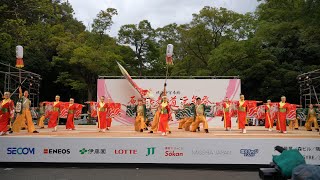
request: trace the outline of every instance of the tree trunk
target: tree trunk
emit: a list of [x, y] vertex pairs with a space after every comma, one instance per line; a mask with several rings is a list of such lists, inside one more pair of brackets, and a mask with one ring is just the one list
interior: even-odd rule
[[87, 91], [88, 95], [87, 93], [88, 97], [88, 101], [92, 101], [93, 96], [93, 92], [91, 88], [88, 88]]

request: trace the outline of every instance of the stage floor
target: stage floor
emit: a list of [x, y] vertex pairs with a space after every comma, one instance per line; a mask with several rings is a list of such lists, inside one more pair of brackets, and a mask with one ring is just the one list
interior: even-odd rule
[[97, 130], [97, 126], [93, 125], [78, 125], [74, 131], [69, 131], [65, 129], [65, 126], [61, 125], [58, 128], [58, 132], [52, 132], [52, 129], [36, 129], [41, 133], [37, 134], [27, 133], [26, 130], [23, 130], [19, 133], [14, 133], [3, 137], [13, 138], [14, 137], [50, 137], [85, 138], [147, 138], [230, 138], [234, 139], [239, 138], [251, 139], [258, 138], [266, 138], [277, 139], [288, 138], [297, 139], [301, 138], [312, 139], [319, 139], [320, 137], [319, 132], [313, 131], [306, 131], [304, 127], [300, 127], [299, 130], [291, 130], [287, 129], [287, 134], [282, 134], [278, 133], [275, 129], [271, 132], [267, 131], [263, 126], [251, 126], [247, 127], [247, 134], [242, 134], [239, 130], [235, 128], [230, 131], [225, 131], [224, 128], [218, 127], [209, 129], [209, 133], [205, 133], [201, 127], [202, 131], [193, 133], [182, 130], [180, 130], [175, 126], [170, 127], [173, 134], [163, 137], [160, 133], [156, 133], [150, 134], [149, 131], [144, 131], [143, 133], [134, 131], [132, 126], [114, 126], [108, 131], [104, 133]]

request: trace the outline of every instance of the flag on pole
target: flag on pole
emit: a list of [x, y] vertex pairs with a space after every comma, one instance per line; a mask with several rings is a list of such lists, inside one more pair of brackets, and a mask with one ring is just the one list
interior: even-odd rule
[[137, 91], [142, 97], [147, 96], [145, 95], [149, 94], [149, 90], [145, 90], [139, 87], [133, 80], [129, 74], [121, 64], [117, 62], [118, 65], [120, 70], [123, 75], [129, 82]]

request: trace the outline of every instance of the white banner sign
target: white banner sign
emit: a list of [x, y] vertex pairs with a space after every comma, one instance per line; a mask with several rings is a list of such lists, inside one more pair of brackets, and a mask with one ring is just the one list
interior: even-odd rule
[[[194, 102], [198, 96], [199, 97], [202, 98], [202, 103], [208, 105], [212, 105], [216, 102], [220, 102], [226, 97], [232, 100], [238, 100], [241, 92], [241, 83], [240, 79], [167, 79], [167, 94], [169, 101], [170, 105], [174, 108], [179, 108], [180, 98], [182, 98], [184, 102], [189, 103]], [[98, 97], [105, 96], [111, 98], [113, 102], [116, 102], [127, 105], [137, 104], [137, 99], [141, 97], [139, 94], [131, 85], [126, 79], [98, 79], [97, 92]], [[165, 79], [134, 79], [138, 86], [143, 89], [150, 90], [154, 97], [150, 103], [155, 105], [160, 94], [163, 90]], [[134, 121], [132, 118], [126, 116], [126, 107], [122, 106], [121, 117], [116, 117], [113, 122], [116, 125], [132, 125]], [[211, 120], [209, 118], [209, 123]]]
[[274, 151], [274, 147], [278, 145], [291, 149], [299, 149], [309, 164], [320, 165], [320, 139], [301, 139], [297, 140], [293, 139], [216, 139], [208, 138], [202, 139], [198, 138], [192, 139], [156, 138], [0, 138], [1, 145], [0, 150], [0, 162], [50, 162], [83, 163], [145, 163], [192, 164], [269, 164], [272, 160], [272, 155], [279, 154]]

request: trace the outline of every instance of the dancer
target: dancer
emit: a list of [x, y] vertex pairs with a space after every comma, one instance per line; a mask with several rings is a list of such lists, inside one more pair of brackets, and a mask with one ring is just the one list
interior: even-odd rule
[[[160, 104], [159, 106], [158, 106], [153, 119], [151, 126], [151, 131], [148, 133], [156, 133], [158, 131], [159, 127], [159, 123], [161, 108]], [[169, 133], [170, 135], [171, 133], [170, 128], [168, 123], [167, 125], [167, 130]], [[159, 97], [160, 99], [161, 97], [161, 100], [164, 93], [162, 92]], [[162, 99], [161, 101], [162, 104]]]
[[53, 109], [50, 115], [49, 121], [48, 124], [48, 128], [53, 128], [53, 132], [57, 132], [57, 126], [59, 125], [59, 121], [60, 111], [62, 107], [62, 103], [60, 101], [60, 97], [61, 96], [57, 95], [55, 97], [55, 102], [53, 102]]
[[135, 126], [134, 124], [135, 128], [135, 131], [138, 131], [143, 132], [143, 131], [146, 127], [145, 120], [146, 122], [146, 105], [144, 105], [142, 99], [138, 99], [138, 105], [136, 107], [136, 113]]
[[111, 108], [111, 99], [109, 96], [107, 99], [107, 104], [106, 102], [107, 106], [107, 116], [109, 117], [106, 117], [106, 122], [107, 128], [105, 129], [110, 130], [111, 125], [112, 121], [111, 112], [110, 114]]
[[68, 112], [66, 125], [66, 129], [69, 130], [75, 130], [74, 121], [74, 114], [76, 110], [76, 104], [74, 104], [74, 99], [72, 98], [70, 98], [68, 105]]
[[151, 129], [149, 133], [154, 133], [154, 132], [156, 133], [158, 129], [159, 124], [160, 110], [161, 110], [160, 106], [158, 106], [155, 112], [155, 114], [151, 125]]
[[24, 91], [23, 96], [22, 95], [22, 90], [20, 85], [19, 88], [19, 97], [22, 101], [22, 111], [20, 115], [19, 113], [14, 123], [12, 128], [13, 132], [20, 132], [21, 128], [25, 123], [26, 120], [27, 122], [27, 128], [29, 133], [39, 133], [35, 129], [32, 119], [31, 111], [30, 110], [31, 102], [28, 98], [28, 91]]
[[8, 130], [8, 125], [10, 124], [10, 120], [12, 113], [11, 115], [13, 108], [14, 110], [14, 103], [10, 98], [10, 93], [8, 92], [4, 92], [4, 98], [0, 103], [0, 136], [5, 135], [6, 135]]
[[97, 112], [98, 118], [98, 126], [99, 132], [106, 132], [107, 124], [106, 115], [107, 117], [107, 104], [103, 101], [105, 101], [105, 97], [103, 96], [100, 97], [100, 101], [101, 102], [97, 103], [98, 114]]
[[38, 105], [40, 106], [39, 109], [39, 117], [40, 117], [37, 124], [42, 130], [44, 127], [44, 121], [46, 117], [45, 114], [45, 107], [43, 102], [42, 102]]
[[294, 118], [296, 119], [290, 120], [289, 125], [289, 127], [292, 131], [293, 129], [298, 130], [299, 128], [299, 124], [298, 117]]
[[277, 130], [281, 133], [287, 134], [285, 133], [287, 133], [286, 128], [286, 117], [287, 113], [289, 110], [289, 103], [286, 103], [286, 97], [284, 96], [281, 97], [281, 102], [278, 103], [279, 112], [278, 113]]
[[271, 107], [272, 103], [271, 105], [271, 100], [267, 100], [267, 104], [265, 106], [266, 113], [265, 116], [265, 128], [268, 128], [268, 132], [269, 131], [271, 132], [273, 127], [274, 121], [271, 117], [271, 112], [270, 114]]
[[231, 119], [230, 108], [231, 102], [230, 102], [228, 97], [226, 97], [223, 103], [223, 110], [224, 114], [223, 118], [224, 122], [224, 126], [226, 130], [226, 131], [230, 131], [231, 129]]
[[159, 127], [159, 131], [161, 131], [163, 136], [166, 136], [167, 134], [168, 121], [171, 120], [171, 114], [169, 104], [167, 100], [166, 94], [164, 92], [164, 96], [162, 98], [162, 102], [160, 106], [161, 110], [160, 110]]
[[310, 104], [308, 109], [306, 109], [307, 113], [307, 116], [305, 126], [307, 131], [312, 131], [312, 124], [314, 123], [315, 130], [319, 132], [319, 128], [316, 115], [318, 115], [316, 114], [320, 112], [318, 110], [314, 108], [312, 104]]
[[[192, 117], [188, 117], [186, 118], [186, 122], [184, 123], [184, 127], [185, 131], [190, 131], [190, 127], [195, 120], [194, 115], [195, 117], [194, 111], [195, 113], [195, 107], [194, 103], [190, 103], [190, 106], [189, 106], [192, 110], [193, 115]], [[200, 131], [200, 129], [198, 126], [198, 131]]]
[[247, 100], [246, 102], [243, 94], [240, 95], [240, 99], [237, 103], [238, 111], [238, 128], [241, 129], [242, 133], [244, 133], [245, 135], [246, 131], [245, 127], [247, 115], [247, 107], [248, 105]]
[[186, 113], [185, 112], [186, 104], [184, 104], [183, 98], [180, 98], [180, 102], [177, 112], [178, 114], [182, 114], [180, 116], [179, 122], [178, 129], [182, 129], [183, 128], [185, 123], [186, 123], [187, 119]]
[[194, 109], [194, 120], [195, 120], [192, 124], [191, 132], [196, 132], [196, 129], [198, 129], [200, 123], [204, 124], [203, 125], [203, 127], [206, 133], [209, 133], [208, 129], [208, 125], [205, 114], [205, 105], [203, 104], [201, 104], [201, 98], [199, 97], [197, 97], [196, 101], [196, 105]]

